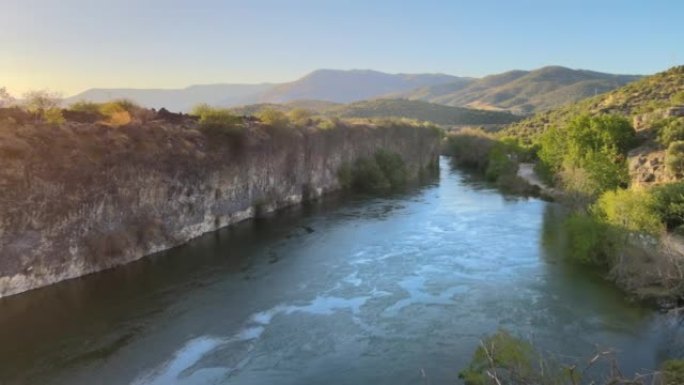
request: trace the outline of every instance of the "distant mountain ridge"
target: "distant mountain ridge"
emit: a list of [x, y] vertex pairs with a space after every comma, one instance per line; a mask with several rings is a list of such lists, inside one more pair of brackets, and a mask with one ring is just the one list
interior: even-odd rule
[[260, 103], [284, 103], [301, 100], [341, 103], [348, 103], [380, 98], [420, 100], [451, 106], [510, 111], [521, 115], [554, 107], [617, 88], [641, 77], [633, 75], [614, 75], [591, 71], [552, 66], [532, 71], [515, 70], [478, 79], [441, 74], [391, 74], [370, 70], [317, 70], [295, 81], [277, 84], [226, 84], [198, 85], [180, 89], [92, 89], [66, 99], [67, 104], [82, 100], [98, 102], [120, 98], [130, 99], [146, 107], [155, 108], [165, 107], [173, 111], [187, 111], [199, 103], [228, 107]]
[[260, 102], [282, 103], [294, 100], [306, 99], [345, 103], [375, 98], [380, 95], [397, 92], [408, 91], [420, 87], [432, 86], [442, 84], [463, 82], [468, 80], [454, 76], [441, 74], [391, 74], [370, 70], [358, 70], [342, 71], [325, 69], [315, 71], [293, 82], [278, 85], [263, 94], [260, 98]]

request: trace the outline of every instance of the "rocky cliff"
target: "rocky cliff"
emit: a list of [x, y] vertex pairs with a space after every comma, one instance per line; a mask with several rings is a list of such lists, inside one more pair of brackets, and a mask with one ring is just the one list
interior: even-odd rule
[[120, 265], [183, 243], [202, 234], [260, 214], [316, 197], [339, 188], [337, 172], [342, 165], [384, 149], [401, 154], [411, 177], [416, 177], [421, 170], [436, 164], [439, 147], [439, 134], [434, 129], [405, 124], [378, 127], [370, 124], [341, 124], [331, 129], [304, 128], [284, 130], [251, 123], [247, 131], [238, 137], [202, 132], [192, 121], [176, 124], [160, 121], [116, 127], [99, 124], [69, 123], [58, 126], [21, 124], [8, 120], [0, 123], [0, 297], [13, 294]]

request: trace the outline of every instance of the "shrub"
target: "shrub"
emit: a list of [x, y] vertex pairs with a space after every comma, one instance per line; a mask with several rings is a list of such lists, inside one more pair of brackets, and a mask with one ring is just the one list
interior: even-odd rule
[[651, 194], [645, 190], [637, 190], [631, 189], [627, 190], [619, 189], [612, 191], [608, 191], [601, 195], [594, 206], [594, 210], [597, 215], [610, 225], [615, 226], [633, 232], [638, 232], [652, 234], [657, 234], [663, 230], [661, 219], [655, 207], [655, 200]]
[[51, 108], [49, 109], [43, 110], [41, 115], [43, 120], [47, 123], [57, 125], [65, 123], [65, 118], [63, 117], [62, 112], [59, 108]]
[[45, 90], [33, 90], [35, 91], [30, 91], [24, 94], [24, 106], [30, 112], [42, 114], [43, 111], [59, 107], [61, 103], [61, 98], [60, 94]]
[[567, 238], [567, 255], [570, 259], [583, 264], [596, 265], [605, 265], [608, 261], [608, 256], [612, 255], [612, 236], [610, 227], [596, 218], [590, 215], [581, 213], [574, 213], [567, 217], [562, 225]]
[[676, 176], [681, 175], [684, 171], [684, 141], [676, 141], [669, 144], [665, 156], [665, 164], [668, 171], [672, 174]]
[[286, 114], [281, 111], [271, 108], [267, 108], [260, 111], [256, 116], [264, 123], [275, 128], [286, 128], [290, 123], [290, 121]]
[[622, 117], [610, 115], [591, 116], [582, 115], [573, 119], [562, 130], [557, 128], [549, 128], [540, 136], [538, 155], [543, 167], [553, 173], [557, 174], [566, 187], [588, 195], [597, 195], [604, 191], [616, 188], [625, 185], [628, 181], [628, 171], [625, 159], [625, 154], [633, 142], [635, 132], [626, 119]]
[[488, 164], [488, 158], [491, 151], [496, 143], [495, 139], [489, 134], [481, 130], [471, 129], [465, 129], [447, 136], [447, 153], [452, 156], [457, 163], [463, 166], [473, 168], [481, 171], [485, 170]]
[[228, 109], [211, 107], [205, 104], [197, 105], [193, 110], [191, 114], [199, 117], [199, 121], [200, 128], [206, 132], [210, 133], [232, 135], [240, 134], [244, 132], [244, 128], [241, 124], [241, 118], [235, 115]]
[[5, 108], [13, 105], [15, 101], [14, 97], [7, 91], [6, 87], [0, 87], [0, 108]]
[[353, 175], [354, 173], [353, 186], [356, 190], [364, 192], [375, 192], [389, 189], [391, 185], [384, 173], [373, 158], [359, 158], [354, 164]]
[[684, 105], [684, 91], [680, 91], [671, 96], [671, 100], [672, 104], [683, 105]]
[[[539, 361], [536, 353], [531, 344], [510, 334], [506, 331], [501, 330], [485, 338], [474, 352], [469, 367], [459, 372], [459, 376], [466, 385], [488, 385], [493, 383], [508, 384], [515, 384], [516, 379], [524, 383], [540, 383], [539, 376], [535, 369]], [[491, 378], [496, 373], [496, 381]]]
[[385, 191], [391, 189], [398, 189], [406, 185], [408, 178], [408, 173], [404, 161], [398, 154], [381, 149], [376, 152], [373, 157], [366, 157], [357, 159], [351, 167], [346, 163], [339, 168], [337, 173], [338, 181], [343, 188], [352, 188], [357, 191], [362, 192], [374, 192]]
[[309, 124], [310, 121], [313, 114], [309, 111], [301, 108], [297, 108], [290, 111], [287, 115], [290, 121], [291, 121], [296, 125], [304, 126]]
[[662, 379], [662, 385], [679, 385], [684, 384], [684, 360], [670, 360], [666, 361], [661, 365]]
[[669, 231], [684, 224], [684, 182], [677, 182], [653, 187], [651, 191], [653, 202], [653, 207], [660, 219], [666, 226]]
[[328, 130], [336, 128], [340, 126], [341, 125], [341, 121], [340, 119], [336, 117], [331, 117], [333, 118], [322, 119], [318, 122], [317, 127], [318, 129], [323, 130]]
[[375, 161], [383, 173], [391, 188], [396, 189], [402, 187], [406, 184], [408, 178], [408, 174], [405, 163], [401, 157], [397, 154], [381, 149], [376, 152], [374, 156]]
[[667, 147], [673, 142], [678, 141], [684, 140], [684, 119], [680, 118], [667, 118], [669, 119], [664, 119], [658, 122], [654, 125], [658, 132], [658, 139], [660, 143]]
[[89, 113], [94, 114], [100, 114], [100, 110], [101, 104], [92, 102], [84, 101], [80, 101], [69, 105], [68, 109], [73, 111]]

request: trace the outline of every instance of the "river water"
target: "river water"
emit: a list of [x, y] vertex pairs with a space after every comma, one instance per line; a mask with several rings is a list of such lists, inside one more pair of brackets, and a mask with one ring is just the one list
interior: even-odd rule
[[0, 300], [0, 384], [350, 384], [458, 384], [457, 373], [467, 362], [482, 337], [501, 328], [530, 339], [542, 350], [556, 353], [562, 360], [592, 355], [596, 345], [615, 348], [626, 372], [655, 367], [665, 357], [683, 354], [684, 336], [672, 319], [630, 301], [595, 273], [564, 263], [557, 229], [563, 210], [542, 200], [507, 197], [463, 175], [442, 158], [439, 179], [403, 194], [380, 198], [332, 198], [281, 212], [271, 218], [249, 221], [200, 238], [183, 246], [120, 268]]

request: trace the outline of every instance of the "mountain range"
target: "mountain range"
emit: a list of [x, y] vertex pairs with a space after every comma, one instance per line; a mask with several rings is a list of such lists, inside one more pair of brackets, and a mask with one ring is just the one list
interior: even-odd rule
[[195, 105], [201, 103], [229, 107], [258, 103], [284, 103], [301, 100], [347, 103], [380, 98], [394, 98], [425, 101], [449, 106], [508, 111], [523, 114], [540, 111], [614, 89], [639, 78], [634, 75], [616, 75], [584, 70], [577, 70], [556, 66], [530, 71], [517, 70], [480, 78], [461, 77], [442, 74], [391, 74], [370, 70], [338, 70], [324, 69], [315, 71], [297, 80], [285, 83], [196, 85], [181, 89], [91, 89], [66, 99], [67, 104], [83, 100], [97, 102], [120, 98], [130, 99], [146, 107], [157, 108], [164, 107], [173, 111], [188, 111]]

